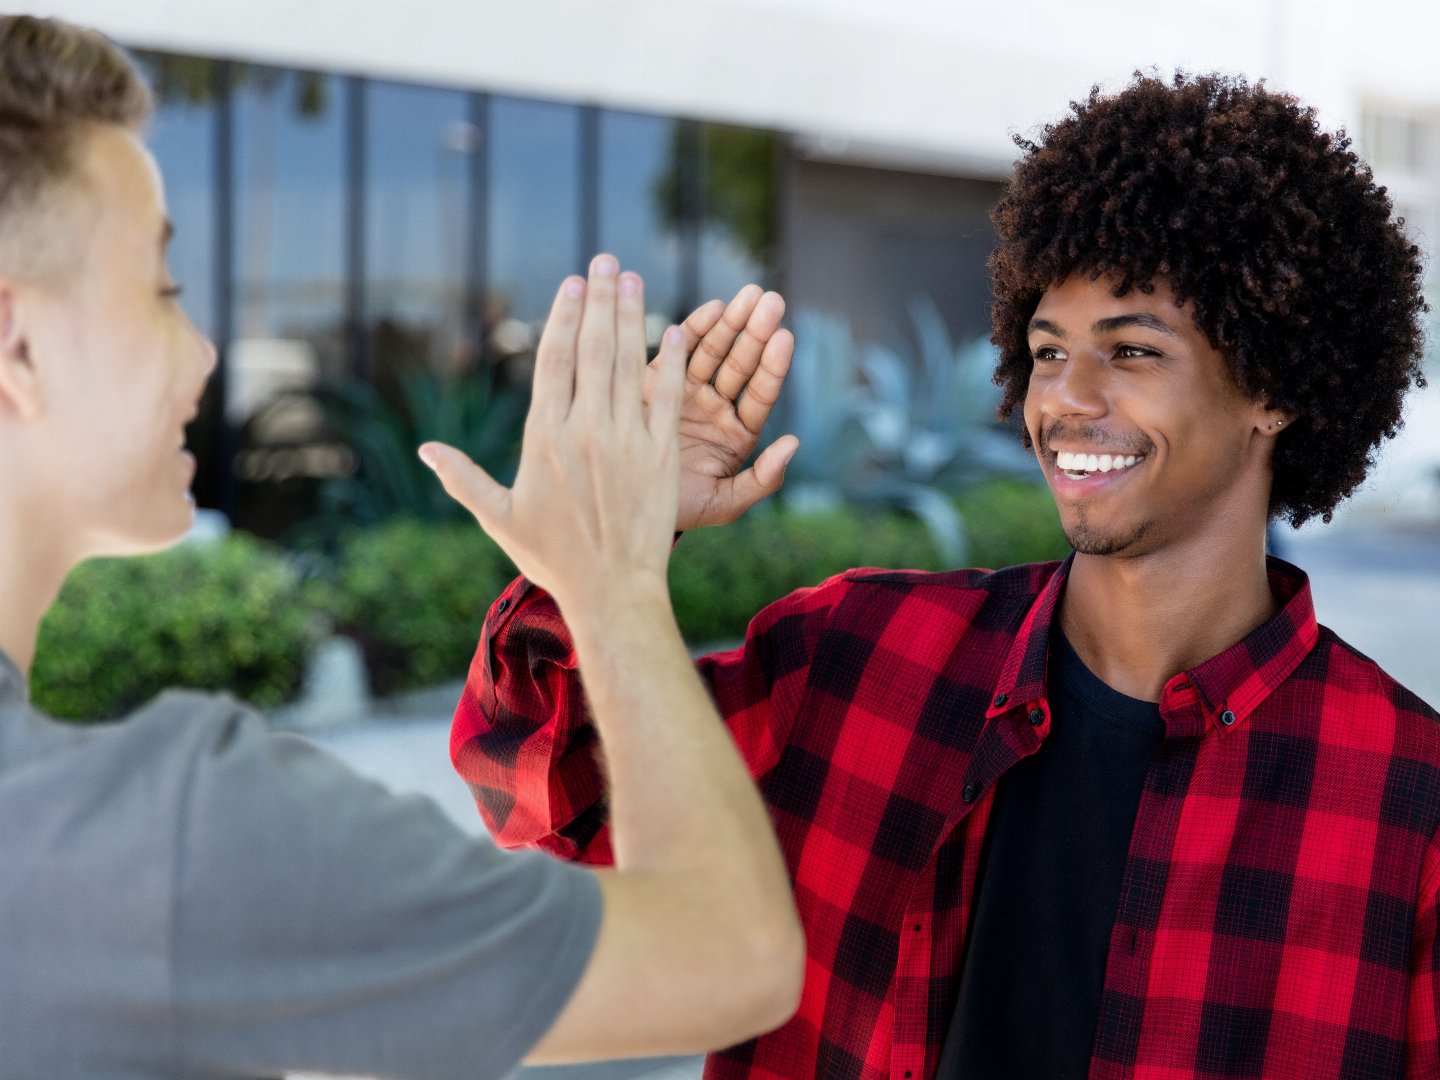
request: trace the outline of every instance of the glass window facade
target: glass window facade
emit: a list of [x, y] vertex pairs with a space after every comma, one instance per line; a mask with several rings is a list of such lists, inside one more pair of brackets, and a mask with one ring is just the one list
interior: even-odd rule
[[692, 300], [685, 278], [684, 224], [674, 190], [684, 166], [680, 121], [661, 117], [622, 113], [603, 113], [599, 119], [598, 248], [614, 253], [625, 267], [638, 271], [644, 279], [647, 314], [654, 347], [665, 326], [683, 316], [685, 305]]
[[491, 349], [500, 360], [531, 354], [561, 279], [582, 270], [588, 256], [581, 249], [581, 111], [578, 107], [511, 98], [492, 98], [488, 112], [488, 200], [486, 279], [486, 321]]
[[773, 266], [777, 208], [776, 185], [779, 143], [775, 134], [766, 131], [714, 124], [704, 126], [700, 145], [704, 211], [699, 256], [701, 298], [720, 297], [728, 300], [743, 285], [753, 282], [766, 283], [769, 266]]
[[365, 88], [364, 197], [364, 301], [368, 368], [377, 380], [389, 372], [419, 369], [437, 373], [461, 372], [475, 366], [478, 346], [469, 317], [471, 212], [470, 181], [475, 155], [481, 151], [480, 131], [471, 118], [469, 95], [457, 91], [373, 82]]
[[235, 512], [242, 522], [264, 534], [283, 534], [314, 511], [319, 483], [348, 469], [348, 455], [326, 432], [324, 412], [314, 394], [324, 383], [344, 377], [355, 365], [349, 335], [347, 255], [356, 239], [347, 235], [348, 157], [346, 134], [346, 95], [354, 90], [337, 76], [238, 64], [230, 71], [230, 106], [233, 110], [233, 242], [231, 339], [225, 352], [225, 418], [234, 433]]
[[149, 52], [138, 57], [159, 93], [149, 141], [165, 176], [176, 236], [171, 261], [193, 320], [221, 347], [221, 373], [191, 434], [201, 465], [195, 488], [199, 504], [222, 509], [242, 528], [283, 537], [317, 512], [327, 480], [352, 473], [357, 459], [321, 405], [328, 388], [358, 378], [393, 403], [405, 372], [464, 377], [480, 368], [521, 386], [558, 282], [605, 248], [645, 276], [652, 337], [703, 298], [728, 295], [748, 280], [770, 280], [775, 229], [774, 134], [625, 111]]

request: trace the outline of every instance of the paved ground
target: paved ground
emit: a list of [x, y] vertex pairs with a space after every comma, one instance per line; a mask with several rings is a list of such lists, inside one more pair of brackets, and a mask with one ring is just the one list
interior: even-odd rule
[[[1319, 619], [1429, 702], [1440, 705], [1440, 635], [1435, 626], [1440, 612], [1440, 530], [1380, 530], [1349, 525], [1282, 533], [1282, 555], [1310, 572]], [[464, 828], [482, 831], [467, 791], [449, 768], [447, 756], [448, 715], [438, 715], [399, 722], [358, 726], [317, 737], [357, 769], [380, 779], [397, 791], [426, 793], [440, 802]], [[700, 1059], [670, 1059], [591, 1066], [521, 1070], [524, 1080], [618, 1080], [643, 1077], [647, 1080], [692, 1080], [700, 1075]]]

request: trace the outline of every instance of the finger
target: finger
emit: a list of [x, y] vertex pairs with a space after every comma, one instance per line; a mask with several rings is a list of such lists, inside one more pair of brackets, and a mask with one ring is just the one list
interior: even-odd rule
[[715, 389], [727, 400], [736, 401], [759, 365], [763, 349], [777, 330], [785, 311], [785, 302], [777, 292], [765, 292], [756, 304], [742, 332], [734, 343], [715, 377]]
[[709, 382], [744, 329], [756, 305], [764, 294], [759, 285], [745, 285], [725, 308], [719, 320], [701, 337], [689, 363], [689, 379], [693, 382]]
[[[687, 358], [694, 353], [704, 335], [710, 331], [720, 319], [727, 307], [722, 300], [712, 300], [693, 311], [680, 326], [684, 337], [684, 350]], [[647, 403], [651, 400], [655, 381], [658, 374], [659, 353], [646, 370], [643, 398]]]
[[447, 493], [469, 511], [485, 531], [498, 541], [508, 515], [510, 491], [493, 479], [460, 450], [439, 442], [428, 442], [419, 446], [418, 453], [422, 461], [435, 472]]
[[615, 360], [616, 336], [616, 276], [618, 272], [618, 262], [613, 255], [599, 254], [591, 260], [584, 307], [578, 335], [574, 401], [571, 412], [580, 411], [594, 415], [609, 416]]
[[790, 331], [781, 329], [777, 331], [765, 345], [758, 367], [746, 385], [744, 395], [737, 404], [738, 416], [747, 430], [758, 435], [762, 430], [779, 396], [791, 366], [794, 349], [794, 339]]
[[573, 395], [576, 358], [576, 340], [580, 322], [586, 285], [583, 279], [573, 276], [565, 279], [557, 292], [537, 348], [529, 418], [558, 423], [568, 413]]
[[616, 312], [616, 353], [611, 406], [612, 415], [625, 422], [637, 422], [642, 413], [641, 393], [646, 371], [646, 338], [643, 282], [638, 274], [628, 272], [620, 275], [617, 284], [618, 296]]
[[779, 490], [784, 481], [785, 470], [800, 446], [798, 439], [791, 434], [775, 440], [757, 459], [753, 465], [733, 478], [725, 501], [725, 521], [733, 521], [761, 500]]
[[726, 309], [725, 303], [717, 299], [712, 299], [692, 312], [681, 325], [685, 340], [685, 348], [688, 355], [696, 349], [702, 339], [719, 321]]
[[651, 436], [657, 441], [675, 438], [686, 377], [686, 354], [684, 333], [680, 328], [672, 326], [666, 330], [654, 367], [656, 374], [649, 406], [648, 425]]

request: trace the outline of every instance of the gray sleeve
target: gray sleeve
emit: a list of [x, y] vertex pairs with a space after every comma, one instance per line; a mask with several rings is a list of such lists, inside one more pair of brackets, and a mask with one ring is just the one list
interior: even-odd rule
[[602, 899], [592, 874], [533, 853], [509, 855], [459, 831], [429, 799], [394, 796], [300, 738], [271, 733], [257, 717], [238, 716], [218, 729], [196, 757], [179, 834], [172, 952], [175, 1043], [181, 1062], [200, 1074], [214, 1070], [260, 1075], [290, 1070], [443, 1080], [505, 1076], [548, 1028], [578, 983], [597, 936]]

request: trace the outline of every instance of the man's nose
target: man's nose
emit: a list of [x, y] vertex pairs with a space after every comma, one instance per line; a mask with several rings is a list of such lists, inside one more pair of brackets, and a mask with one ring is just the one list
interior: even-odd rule
[[1072, 416], [1096, 417], [1104, 414], [1107, 409], [1105, 386], [1107, 370], [1103, 358], [1088, 350], [1076, 350], [1065, 362], [1056, 376], [1046, 382], [1041, 406], [1046, 413], [1057, 418]]

